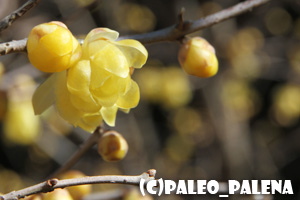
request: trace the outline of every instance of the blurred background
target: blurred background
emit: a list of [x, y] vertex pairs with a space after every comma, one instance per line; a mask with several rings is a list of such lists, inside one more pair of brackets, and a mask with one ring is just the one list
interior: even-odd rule
[[[155, 167], [158, 178], [177, 180], [182, 179], [199, 179], [225, 181], [230, 179], [243, 180], [263, 179], [292, 180], [295, 195], [276, 195], [262, 197], [266, 199], [300, 199], [300, 80], [300, 0], [271, 1], [272, 2], [244, 14], [188, 36], [200, 36], [205, 38], [215, 47], [219, 63], [219, 71], [216, 76], [206, 79], [189, 76], [180, 68], [177, 55], [180, 44], [176, 42], [167, 42], [145, 45], [150, 55], [147, 63], [143, 68], [134, 72], [133, 79], [138, 82], [141, 92], [141, 100], [137, 108], [131, 110], [130, 114], [118, 113], [115, 129], [125, 137], [129, 145], [129, 151], [125, 159], [116, 163], [108, 163], [102, 160], [94, 147], [73, 167], [88, 175], [136, 175]], [[34, 68], [29, 62], [26, 54], [15, 54], [0, 57], [1, 82], [0, 87], [0, 118], [1, 122], [0, 143], [0, 192], [5, 193], [43, 181], [69, 158], [90, 134], [67, 125], [52, 108], [41, 116], [33, 116], [31, 97], [34, 90], [47, 76]], [[0, 34], [0, 42], [26, 38], [33, 27], [41, 23], [56, 20], [64, 22], [77, 37], [81, 38], [95, 27], [107, 27], [118, 31], [121, 36], [148, 32], [164, 28], [176, 23], [181, 7], [185, 8], [184, 20], [195, 20], [241, 2], [237, 0], [163, 0], [113, 0], [41, 0], [40, 4]], [[113, 185], [94, 185], [92, 193], [104, 194], [116, 199], [132, 190], [132, 187]], [[23, 4], [26, 0], [0, 0], [0, 18], [4, 17]], [[152, 199], [219, 199], [217, 195], [207, 196], [202, 195], [180, 196], [170, 195]], [[255, 199], [251, 196], [237, 196], [230, 196], [229, 199]]]

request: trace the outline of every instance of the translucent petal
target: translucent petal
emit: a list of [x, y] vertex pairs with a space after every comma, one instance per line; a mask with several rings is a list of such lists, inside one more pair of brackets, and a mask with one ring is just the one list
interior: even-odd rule
[[132, 80], [131, 79], [130, 89], [122, 96], [120, 96], [117, 102], [117, 106], [124, 109], [129, 109], [137, 106], [139, 102], [140, 96], [139, 88], [136, 82]]
[[83, 99], [87, 98], [88, 101], [89, 99], [90, 93], [89, 88], [91, 76], [91, 71], [90, 62], [87, 60], [80, 60], [78, 63], [68, 70], [67, 75], [67, 85], [68, 89], [72, 94], [81, 95]]
[[111, 44], [106, 40], [99, 40], [89, 43], [88, 44], [83, 46], [84, 52], [84, 54], [86, 54], [85, 58], [94, 58], [95, 53], [96, 54], [107, 45]]
[[144, 46], [139, 42], [135, 40], [129, 39], [125, 39], [127, 40], [123, 40], [116, 42], [116, 43], [118, 47], [123, 53], [127, 59], [129, 66], [131, 66], [135, 68], [141, 68], [146, 62], [148, 55], [148, 53]]
[[117, 106], [113, 106], [111, 107], [102, 107], [100, 111], [102, 115], [104, 121], [110, 126], [115, 126], [115, 122], [117, 111], [118, 110]]
[[79, 124], [78, 122], [78, 126], [87, 131], [92, 133], [97, 127], [98, 126], [102, 123], [102, 117], [100, 112], [96, 113], [90, 114], [87, 114], [85, 115], [80, 122]]
[[119, 110], [127, 114], [130, 112], [130, 109], [127, 109], [119, 108]]
[[89, 43], [97, 40], [101, 40], [105, 39], [107, 40], [111, 40], [113, 41], [117, 39], [119, 35], [119, 33], [113, 30], [106, 28], [96, 28], [92, 30], [91, 30], [86, 37], [84, 43]]
[[89, 102], [85, 101], [77, 95], [74, 95], [70, 93], [70, 98], [71, 102], [75, 108], [83, 112], [95, 112], [99, 111], [101, 107], [97, 102], [93, 100], [93, 102]]
[[55, 88], [56, 74], [53, 74], [36, 89], [34, 94], [33, 95], [32, 101], [34, 112], [37, 115], [41, 114], [53, 104], [54, 104], [55, 100], [55, 94], [54, 90]]
[[91, 89], [95, 89], [101, 87], [107, 79], [109, 79], [112, 75], [112, 74], [104, 69], [101, 68], [95, 65], [94, 62], [91, 62], [91, 80], [90, 87]]
[[57, 79], [55, 87], [55, 97], [56, 106], [57, 110], [61, 116], [63, 118], [70, 123], [76, 126], [77, 124], [80, 120], [84, 113], [75, 108], [71, 102], [70, 96], [69, 92], [67, 88], [67, 82], [66, 71], [62, 71], [64, 72], [57, 73]]
[[119, 80], [112, 76], [105, 81], [102, 86], [96, 89], [92, 90], [92, 93], [97, 102], [103, 106], [109, 107], [113, 106], [116, 102], [119, 96], [118, 87], [117, 81]]
[[100, 106], [94, 99], [90, 92], [89, 86], [90, 88], [91, 71], [90, 62], [87, 60], [80, 60], [76, 65], [72, 67], [68, 70], [67, 79], [67, 87], [70, 93], [71, 93], [70, 98], [74, 106], [78, 109], [85, 112], [95, 112], [99, 111], [100, 107]]
[[73, 48], [72, 55], [70, 61], [70, 66], [74, 65], [80, 58], [82, 55], [82, 50], [81, 46], [77, 40], [74, 36], [72, 36]]
[[129, 68], [126, 57], [124, 55], [121, 50], [114, 45], [113, 44], [109, 44], [105, 46], [105, 47], [98, 51], [98, 52], [92, 60], [95, 67], [98, 67], [106, 70], [110, 72], [115, 75], [125, 78], [129, 75]]

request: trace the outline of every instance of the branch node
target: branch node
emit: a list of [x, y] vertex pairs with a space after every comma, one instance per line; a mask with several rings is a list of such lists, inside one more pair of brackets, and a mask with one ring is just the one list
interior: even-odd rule
[[156, 173], [156, 169], [149, 169], [147, 172], [147, 173], [149, 176], [150, 177], [155, 177]]
[[52, 188], [58, 183], [58, 179], [51, 179], [47, 181], [47, 186], [51, 187]]

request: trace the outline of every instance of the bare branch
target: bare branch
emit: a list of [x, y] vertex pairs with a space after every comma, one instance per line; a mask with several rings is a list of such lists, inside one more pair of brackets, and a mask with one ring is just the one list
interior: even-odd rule
[[[139, 41], [144, 44], [157, 42], [168, 41], [172, 41], [179, 40], [187, 34], [206, 28], [243, 13], [251, 10], [254, 8], [264, 4], [271, 0], [247, 0], [234, 6], [195, 21], [181, 21], [179, 20], [178, 24], [173, 25], [164, 29], [148, 33], [136, 35], [119, 37], [119, 40], [126, 39], [135, 39]], [[10, 53], [21, 52], [26, 52], [26, 39], [21, 40], [9, 42], [0, 44], [0, 56], [5, 55]]]
[[216, 13], [200, 19], [193, 21], [183, 21], [184, 25], [181, 29], [177, 29], [178, 25], [176, 24], [164, 29], [144, 34], [120, 37], [120, 39], [135, 39], [139, 41], [144, 44], [157, 42], [168, 41], [172, 41], [180, 39], [186, 35], [202, 29], [206, 28], [243, 13], [251, 10], [254, 8], [264, 4], [271, 0], [248, 0], [243, 2], [229, 8], [220, 11]]
[[4, 18], [0, 21], [0, 32], [1, 32], [7, 28], [12, 25], [13, 22], [17, 20], [17, 19], [21, 17], [28, 11], [32, 8], [36, 6], [39, 2], [41, 0], [28, 0], [28, 1], [15, 11], [13, 12], [9, 15]]
[[134, 176], [118, 176], [114, 175], [110, 176], [90, 176], [81, 178], [69, 179], [60, 180], [56, 179], [51, 179], [41, 183], [17, 191], [13, 191], [2, 196], [0, 196], [0, 199], [5, 200], [14, 200], [26, 197], [27, 196], [39, 193], [43, 193], [50, 192], [56, 189], [60, 188], [64, 188], [72, 186], [82, 185], [89, 184], [103, 184], [107, 183], [116, 184], [120, 184], [139, 185], [141, 178], [145, 179], [146, 182], [155, 179], [156, 170], [155, 169], [151, 169], [146, 172], [140, 175]]
[[3, 55], [5, 55], [11, 53], [25, 52], [27, 51], [26, 48], [27, 40], [25, 37], [25, 39], [7, 42], [5, 43], [1, 43], [0, 46], [0, 56]]
[[95, 145], [100, 137], [104, 132], [104, 130], [100, 125], [94, 132], [74, 154], [70, 157], [68, 161], [56, 171], [49, 177], [56, 177], [60, 174], [66, 171], [72, 167], [84, 154], [86, 152], [93, 146]]

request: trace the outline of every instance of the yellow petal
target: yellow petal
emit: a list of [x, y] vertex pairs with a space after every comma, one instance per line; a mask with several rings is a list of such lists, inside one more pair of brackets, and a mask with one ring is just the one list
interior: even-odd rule
[[77, 40], [74, 36], [72, 36], [73, 48], [72, 54], [70, 55], [72, 55], [70, 61], [70, 66], [74, 65], [80, 58], [82, 55], [82, 50], [81, 46]]
[[96, 101], [103, 106], [109, 107], [113, 106], [116, 102], [119, 96], [118, 87], [117, 81], [119, 80], [114, 77], [111, 77], [107, 79], [102, 86], [96, 89], [92, 90], [92, 93]]
[[118, 108], [115, 106], [111, 106], [113, 107], [102, 107], [100, 111], [102, 115], [104, 121], [110, 126], [115, 126], [115, 121]]
[[112, 75], [112, 74], [104, 69], [97, 67], [92, 63], [91, 70], [91, 79], [90, 88], [92, 89], [96, 89], [102, 86], [108, 78], [109, 79]]
[[90, 43], [97, 40], [101, 40], [105, 39], [107, 40], [111, 40], [113, 41], [117, 39], [119, 35], [119, 33], [113, 30], [106, 28], [96, 28], [92, 30], [91, 30], [86, 37], [84, 43]]
[[55, 94], [54, 90], [55, 88], [56, 74], [53, 74], [36, 89], [32, 99], [32, 101], [34, 112], [37, 115], [41, 114], [53, 104], [55, 100]]
[[97, 127], [97, 126], [101, 125], [102, 121], [102, 117], [100, 112], [96, 113], [90, 114], [87, 114], [82, 118], [81, 122], [78, 123], [78, 126], [87, 131], [92, 133], [93, 132], [94, 132]]
[[140, 96], [139, 88], [136, 82], [132, 80], [131, 81], [131, 82], [129, 90], [122, 96], [120, 96], [117, 102], [117, 106], [124, 109], [129, 109], [137, 106], [139, 102]]
[[32, 29], [28, 37], [27, 44], [27, 49], [28, 53], [30, 53], [39, 45], [39, 41], [43, 36], [51, 33], [57, 29], [57, 25], [53, 24], [40, 24]]
[[[32, 65], [41, 70], [45, 69], [43, 68], [47, 68], [51, 67], [48, 63], [58, 57], [56, 56], [46, 48], [44, 46], [40, 45], [35, 48], [31, 50], [31, 53], [28, 53], [28, 56], [30, 61]], [[43, 56], [46, 55], [48, 56]]]
[[57, 73], [57, 79], [55, 87], [55, 97], [56, 106], [57, 110], [63, 119], [64, 119], [75, 126], [77, 126], [77, 125], [84, 113], [75, 108], [72, 104], [71, 101], [69, 92], [67, 88], [67, 80], [66, 71], [62, 71], [64, 72]]
[[105, 46], [105, 47], [98, 51], [98, 52], [92, 59], [92, 65], [96, 65], [95, 66], [106, 70], [110, 72], [115, 75], [119, 76], [123, 78], [127, 77], [129, 74], [129, 68], [126, 57], [124, 55], [121, 50], [114, 45], [113, 44], [109, 44]]
[[146, 62], [148, 55], [148, 53], [144, 46], [139, 42], [135, 40], [129, 39], [125, 39], [127, 40], [123, 40], [116, 42], [117, 45], [121, 50], [127, 59], [128, 62], [130, 67], [139, 68], [141, 68]]
[[73, 105], [78, 109], [85, 112], [95, 112], [99, 111], [100, 107], [100, 106], [94, 99], [90, 92], [89, 86], [90, 88], [91, 71], [90, 62], [87, 60], [80, 60], [76, 65], [72, 67], [68, 70], [67, 81], [67, 87], [70, 93], [71, 93], [70, 98]]
[[91, 90], [94, 97], [99, 104], [106, 107], [110, 107], [114, 105], [119, 97], [119, 96], [125, 94], [129, 87], [127, 86], [131, 79], [130, 76], [129, 76], [125, 78], [121, 78], [117, 76], [113, 76], [113, 75], [107, 79], [103, 84], [101, 87], [94, 89]]
[[83, 45], [84, 52], [83, 50], [86, 59], [93, 58], [94, 58], [94, 55], [98, 53], [101, 49], [105, 47], [105, 46], [111, 44], [106, 40], [98, 40], [93, 42], [86, 44], [88, 45]]
[[57, 26], [56, 30], [51, 33], [44, 36], [40, 39], [40, 45], [42, 45], [46, 48], [53, 53], [58, 56], [62, 56], [72, 52], [73, 48], [73, 44], [72, 35], [70, 31], [69, 30], [59, 26]]
[[130, 109], [125, 109], [119, 108], [119, 110], [127, 114], [130, 112]]

